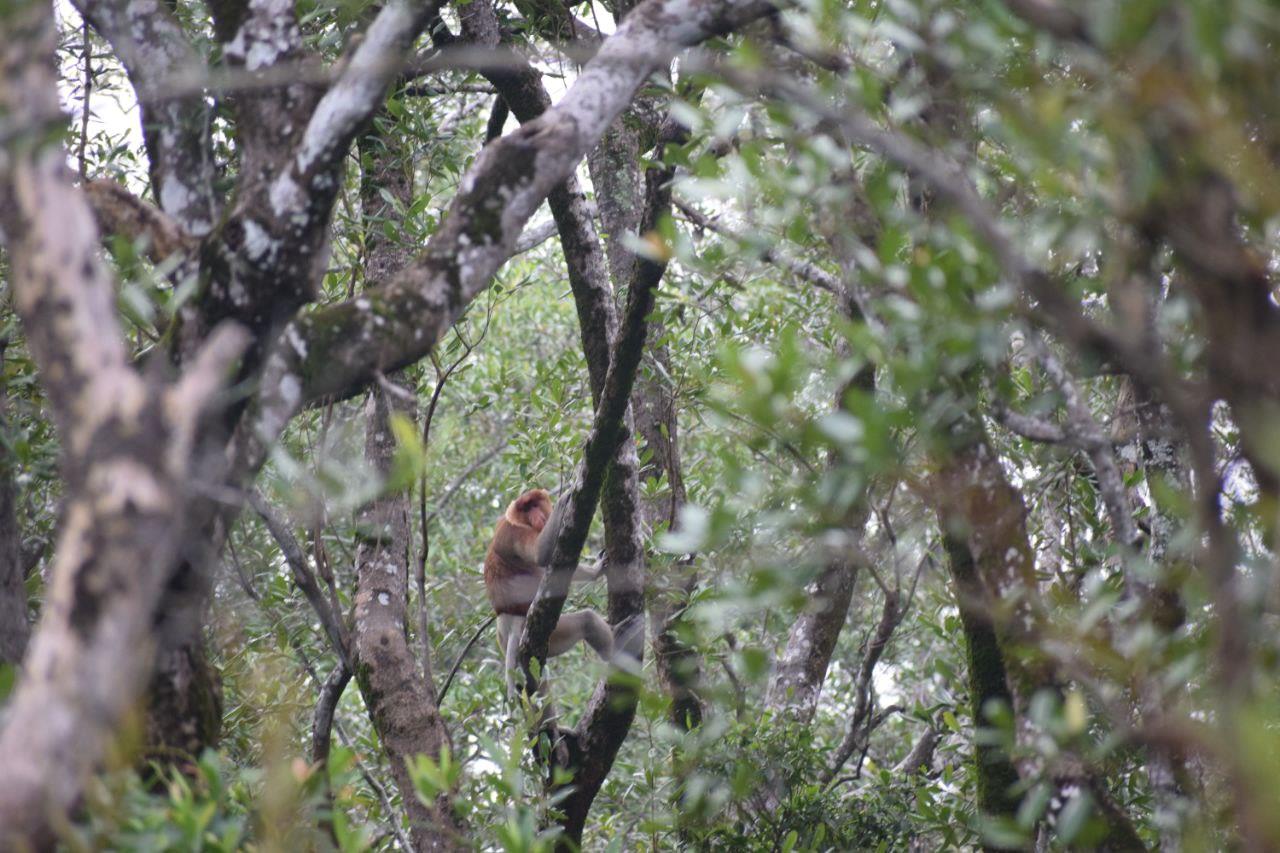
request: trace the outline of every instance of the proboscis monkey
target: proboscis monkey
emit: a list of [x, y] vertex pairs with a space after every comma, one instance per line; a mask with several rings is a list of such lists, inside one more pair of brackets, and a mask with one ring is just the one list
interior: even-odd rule
[[[559, 516], [553, 521], [553, 508], [549, 493], [542, 489], [532, 489], [523, 493], [510, 504], [499, 520], [485, 559], [484, 580], [488, 596], [497, 614], [498, 644], [503, 651], [508, 695], [514, 696], [518, 649], [527, 614], [547, 566], [561, 522]], [[606, 661], [612, 661], [614, 641], [613, 634], [607, 622], [592, 609], [562, 614], [549, 638], [548, 657], [558, 656], [569, 650], [579, 641], [585, 641]], [[594, 580], [600, 570], [578, 567], [573, 580]]]

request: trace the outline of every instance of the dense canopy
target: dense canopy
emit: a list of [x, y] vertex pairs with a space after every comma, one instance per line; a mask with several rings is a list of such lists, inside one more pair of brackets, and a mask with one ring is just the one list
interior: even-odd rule
[[[1263, 0], [803, 0], [386, 0], [13, 0], [0, 6], [0, 768], [0, 844], [4, 849], [361, 850], [1280, 850], [1280, 419], [1280, 10]], [[531, 572], [528, 615], [496, 616], [482, 567], [500, 517], [530, 488], [549, 489], [557, 505]]]

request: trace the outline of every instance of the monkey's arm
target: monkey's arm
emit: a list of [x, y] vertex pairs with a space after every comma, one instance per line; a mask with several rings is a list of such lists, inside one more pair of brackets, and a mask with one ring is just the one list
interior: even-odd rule
[[555, 503], [550, 517], [539, 534], [536, 558], [537, 565], [544, 568], [550, 566], [554, 553], [555, 543], [565, 519], [565, 509], [567, 501], [567, 492]]
[[[549, 567], [552, 559], [556, 540], [565, 520], [566, 497], [562, 496], [556, 503], [549, 518], [538, 537], [537, 546], [537, 565], [544, 568]], [[592, 566], [580, 565], [575, 570], [572, 581], [576, 583], [593, 581], [601, 576], [604, 562], [602, 555]]]

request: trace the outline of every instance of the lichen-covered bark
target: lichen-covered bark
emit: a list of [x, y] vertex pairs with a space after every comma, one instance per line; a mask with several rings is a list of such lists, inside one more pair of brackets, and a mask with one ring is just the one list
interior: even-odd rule
[[[303, 129], [321, 94], [315, 87], [299, 82], [289, 85], [231, 93], [225, 99], [233, 110], [240, 163], [234, 200], [202, 244], [199, 261], [201, 286], [198, 292], [181, 306], [171, 343], [175, 362], [189, 357], [217, 323], [231, 318], [251, 329], [256, 341], [244, 368], [252, 374], [274, 329], [314, 296], [327, 256], [324, 230], [315, 221], [327, 222], [336, 179], [327, 199], [282, 198], [280, 204], [272, 204], [273, 178], [286, 170], [289, 158], [298, 146]], [[222, 48], [227, 66], [247, 72], [263, 72], [278, 64], [304, 62], [300, 31], [292, 4], [281, 0], [249, 0], [238, 17], [238, 25]]]
[[24, 673], [7, 710], [0, 741], [6, 771], [0, 782], [0, 828], [6, 848], [47, 845], [52, 827], [80, 797], [82, 785], [139, 694], [152, 664], [154, 609], [190, 530], [191, 480], [204, 468], [193, 464], [201, 415], [242, 342], [233, 335], [217, 335], [176, 385], [145, 380], [132, 369], [115, 313], [115, 286], [97, 254], [98, 235], [88, 205], [67, 178], [64, 152], [42, 129], [59, 118], [58, 96], [52, 72], [55, 34], [50, 7], [25, 1], [7, 11], [7, 37], [0, 49], [0, 110], [32, 133], [13, 147], [0, 176], [0, 221], [10, 249], [15, 304], [40, 371], [62, 442], [62, 461], [67, 500], [44, 611], [25, 658]]
[[[397, 71], [399, 61], [438, 4], [406, 0], [387, 4], [373, 20], [332, 85], [326, 90], [301, 80], [231, 94], [240, 162], [234, 201], [200, 245], [198, 256], [200, 291], [183, 304], [169, 341], [173, 362], [186, 363], [220, 321], [235, 320], [253, 332], [253, 344], [242, 365], [243, 379], [253, 378], [282, 325], [315, 296], [328, 260], [328, 221], [341, 181], [343, 162], [358, 131], [381, 104], [386, 87]], [[221, 546], [221, 529], [210, 529], [201, 537], [210, 544], [206, 554], [185, 561], [158, 612], [163, 649], [152, 690], [158, 697], [197, 694], [152, 710], [153, 734], [205, 728], [192, 719], [170, 718], [163, 711], [189, 706], [216, 688], [216, 682], [201, 683], [200, 672], [216, 679], [216, 672], [207, 665], [171, 670], [164, 663], [202, 659], [200, 639], [209, 587], [207, 555]], [[228, 66], [247, 72], [263, 72], [307, 61], [293, 4], [274, 0], [253, 0], [236, 9], [217, 6], [217, 31], [226, 38], [222, 50]], [[228, 427], [241, 410], [229, 411]]]
[[[439, 4], [430, 0], [398, 0], [385, 5], [362, 35], [334, 83], [325, 90], [301, 80], [286, 85], [247, 90], [228, 97], [236, 114], [237, 144], [242, 160], [233, 204], [205, 244], [201, 259], [202, 289], [181, 312], [181, 329], [175, 341], [178, 354], [189, 354], [219, 321], [232, 317], [260, 336], [264, 348], [248, 353], [248, 368], [253, 369], [280, 327], [315, 296], [328, 259], [327, 226], [341, 182], [343, 163], [355, 138], [381, 104], [386, 89], [399, 70], [400, 61]], [[223, 52], [229, 67], [257, 73], [311, 60], [304, 52], [294, 4], [277, 0], [252, 0], [236, 16]]]

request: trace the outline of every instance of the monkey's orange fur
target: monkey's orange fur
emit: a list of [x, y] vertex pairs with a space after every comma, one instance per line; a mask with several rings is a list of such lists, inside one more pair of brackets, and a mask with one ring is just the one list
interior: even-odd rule
[[498, 522], [493, 539], [487, 551], [484, 566], [484, 578], [486, 590], [491, 603], [498, 614], [525, 616], [533, 600], [544, 571], [537, 563], [538, 540], [552, 512], [552, 504], [548, 491], [541, 489], [532, 489], [523, 493], [510, 504]]

